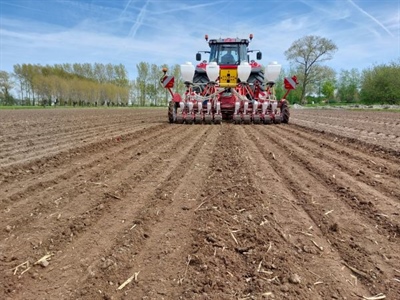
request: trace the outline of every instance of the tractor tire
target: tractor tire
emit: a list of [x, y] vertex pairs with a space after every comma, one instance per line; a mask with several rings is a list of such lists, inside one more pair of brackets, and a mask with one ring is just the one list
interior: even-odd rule
[[264, 82], [264, 73], [261, 69], [259, 72], [252, 72], [249, 77], [247, 81], [249, 83], [256, 83], [254, 82], [258, 81], [260, 85], [260, 89], [263, 91], [265, 91], [265, 87], [263, 86]]
[[280, 115], [276, 116], [275, 114], [274, 123], [277, 124], [281, 124], [282, 120], [282, 116]]
[[[206, 86], [206, 85], [209, 81], [208, 77], [206, 73], [202, 73], [197, 71], [196, 70], [193, 79], [194, 86], [193, 88], [195, 92], [202, 93]], [[196, 85], [196, 84], [200, 84], [201, 85]]]
[[289, 109], [286, 103], [282, 105], [281, 109], [282, 123], [287, 123], [285, 124], [289, 123], [289, 118], [290, 116]]
[[264, 118], [263, 123], [266, 124], [272, 124], [272, 120], [270, 116], [269, 115], [265, 115]]
[[197, 124], [201, 124], [203, 120], [202, 121], [202, 116], [200, 114], [196, 114], [195, 117], [194, 121], [196, 125]]
[[206, 114], [204, 118], [205, 125], [206, 124], [212, 124], [212, 119], [213, 121], [212, 116], [213, 115]]
[[194, 120], [192, 115], [187, 115], [185, 121], [185, 123], [190, 125], [194, 123]]
[[256, 124], [260, 124], [261, 120], [259, 115], [255, 114], [253, 117], [253, 123]]
[[176, 123], [181, 124], [183, 124], [185, 120], [184, 121], [183, 115], [179, 114], [180, 115], [177, 115], [176, 119]]
[[243, 115], [243, 123], [247, 125], [251, 123], [251, 116], [249, 115]]
[[214, 124], [221, 124], [222, 122], [222, 115], [218, 114], [220, 115], [215, 115], [214, 118]]
[[241, 116], [238, 114], [234, 115], [233, 116], [233, 120], [234, 124], [240, 124], [241, 122]]
[[169, 102], [168, 111], [168, 117], [169, 123], [174, 123], [173, 112], [175, 103], [172, 101]]

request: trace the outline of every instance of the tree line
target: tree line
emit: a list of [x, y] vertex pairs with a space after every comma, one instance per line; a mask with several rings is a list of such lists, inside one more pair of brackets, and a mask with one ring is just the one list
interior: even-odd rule
[[[304, 98], [301, 97], [304, 90], [301, 86], [290, 92], [288, 96], [289, 103], [325, 103], [329, 104], [336, 103], [363, 104], [368, 105], [377, 104], [400, 105], [400, 61], [370, 67], [361, 71], [355, 68], [348, 70], [341, 70], [337, 72], [326, 66], [319, 77], [314, 80], [310, 81], [306, 87]], [[284, 95], [283, 82], [283, 77], [301, 74], [295, 67], [288, 70], [283, 70], [276, 84], [276, 90], [278, 98]], [[302, 75], [299, 75], [298, 81], [302, 82]]]
[[[169, 69], [169, 74], [175, 77], [175, 92], [183, 93], [185, 88], [180, 75], [180, 68], [178, 64], [172, 66], [151, 64], [145, 62], [141, 62], [136, 65], [138, 76], [133, 80], [129, 80], [126, 68], [121, 64], [117, 65], [96, 63], [92, 64], [60, 64], [50, 65], [18, 64], [14, 66], [14, 73], [8, 73], [0, 70], [0, 105], [49, 105], [98, 106], [102, 105], [113, 106], [135, 105], [140, 106], [154, 106], [167, 105], [170, 98], [168, 91], [161, 86], [160, 80], [164, 66]], [[277, 97], [282, 97], [285, 92], [283, 86], [284, 77], [296, 75], [299, 82], [298, 87], [287, 96], [290, 103], [328, 102], [356, 103], [373, 104], [400, 104], [400, 61], [387, 64], [376, 65], [361, 71], [354, 69], [336, 71], [323, 63], [333, 58], [338, 47], [330, 40], [316, 36], [306, 36], [293, 42], [291, 46], [285, 53], [287, 60], [292, 63], [289, 69], [283, 70], [275, 86]], [[12, 95], [11, 90], [17, 91], [17, 96]]]
[[[24, 105], [74, 105], [127, 105], [129, 98], [129, 90], [130, 90], [128, 74], [124, 65], [98, 64], [77, 64], [59, 64], [42, 66], [38, 64], [20, 64], [14, 65], [14, 72], [10, 75], [3, 71], [0, 74], [2, 85], [2, 104], [9, 105], [18, 103]], [[13, 86], [17, 92], [17, 97], [10, 95], [10, 90]]]
[[[180, 93], [184, 92], [184, 85], [180, 75], [180, 68], [179, 64], [169, 67], [165, 64], [160, 66], [143, 62], [136, 65], [139, 76], [134, 80], [129, 80], [127, 70], [122, 64], [118, 65], [96, 63], [92, 64], [59, 64], [42, 66], [38, 64], [21, 64], [14, 65], [14, 73], [0, 71], [0, 105], [26, 105], [95, 106], [125, 106], [129, 105], [146, 106], [152, 105], [157, 106], [167, 104], [169, 95], [167, 91], [161, 87], [160, 79], [163, 74], [161, 70], [165, 67], [169, 69], [169, 74], [175, 75], [175, 91]], [[16, 96], [11, 93], [12, 89], [16, 91]]]

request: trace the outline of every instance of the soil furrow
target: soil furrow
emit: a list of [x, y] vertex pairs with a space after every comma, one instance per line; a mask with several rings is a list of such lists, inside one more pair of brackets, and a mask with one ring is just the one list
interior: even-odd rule
[[[82, 133], [73, 134], [66, 138], [62, 138], [58, 136], [54, 136], [50, 139], [46, 138], [47, 142], [27, 142], [27, 146], [23, 147], [18, 150], [12, 149], [14, 150], [9, 153], [1, 151], [0, 155], [12, 161], [0, 163], [1, 168], [5, 169], [16, 164], [21, 164], [35, 160], [54, 156], [60, 153], [64, 153], [72, 149], [79, 148], [83, 148], [91, 144], [100, 142], [109, 139], [120, 139], [123, 137], [128, 136], [136, 131], [145, 129], [147, 126], [140, 124], [135, 127], [121, 131], [116, 126], [116, 130], [108, 130], [101, 132], [95, 132], [82, 135]], [[33, 146], [37, 143], [41, 146]]]
[[[372, 112], [366, 112], [360, 113], [343, 110], [310, 110], [298, 111], [294, 110], [292, 114], [291, 123], [315, 129], [321, 129], [339, 135], [349, 137], [375, 145], [391, 148], [399, 152], [400, 150], [400, 125], [396, 118], [397, 114], [381, 112], [380, 113]], [[383, 122], [385, 126], [380, 127], [378, 123]], [[380, 118], [386, 121], [376, 121]]]
[[[71, 290], [76, 283], [93, 274], [91, 266], [93, 262], [99, 262], [101, 257], [107, 256], [105, 252], [109, 246], [106, 246], [120, 234], [124, 234], [128, 229], [128, 234], [136, 233], [139, 228], [134, 231], [130, 231], [126, 224], [136, 220], [136, 211], [146, 211], [151, 210], [153, 215], [156, 213], [150, 203], [155, 201], [151, 191], [158, 186], [157, 182], [170, 181], [170, 169], [174, 170], [180, 161], [179, 157], [186, 159], [189, 164], [189, 159], [185, 153], [189, 153], [190, 150], [195, 151], [192, 146], [201, 144], [199, 141], [201, 135], [195, 139], [189, 139], [188, 128], [186, 134], [182, 134], [176, 137], [175, 142], [162, 145], [165, 150], [161, 156], [161, 160], [152, 172], [146, 175], [147, 181], [141, 180], [136, 186], [132, 186], [132, 189], [126, 189], [123, 195], [119, 194], [118, 199], [109, 199], [111, 202], [100, 210], [104, 211], [99, 216], [94, 212], [92, 216], [89, 211], [80, 218], [74, 218], [71, 229], [75, 233], [69, 244], [63, 249], [59, 249], [55, 254], [59, 259], [52, 262], [53, 267], [43, 274], [42, 281], [51, 280], [53, 273], [67, 261], [71, 262], [72, 266], [63, 272], [63, 277], [67, 279], [69, 275], [78, 272], [82, 274], [80, 279], [75, 282], [70, 282], [63, 287], [56, 287], [50, 292], [54, 295], [57, 295], [61, 289], [64, 293], [67, 288]], [[130, 185], [129, 170], [126, 170], [127, 178], [119, 176], [122, 185]], [[114, 221], [112, 227], [103, 224], [102, 220], [103, 216]], [[187, 141], [183, 148], [178, 152], [174, 151], [183, 140]], [[83, 257], [80, 262], [75, 261], [76, 255]], [[85, 229], [85, 222], [89, 222], [89, 227]], [[29, 292], [23, 291], [24, 298]], [[155, 159], [158, 154], [154, 154]], [[90, 239], [85, 237], [90, 235]], [[90, 253], [89, 257], [85, 254]], [[94, 211], [98, 209], [94, 207]], [[90, 220], [93, 216], [94, 220]], [[114, 183], [114, 188], [117, 188]]]
[[[369, 224], [362, 207], [354, 207], [349, 210], [348, 203], [330, 180], [325, 181], [323, 174], [309, 166], [313, 164], [303, 155], [299, 154], [291, 142], [283, 138], [273, 129], [259, 128], [255, 131], [248, 132], [249, 136], [258, 141], [267, 139], [273, 142], [268, 150], [262, 150], [260, 145], [260, 151], [264, 151], [265, 157], [273, 155], [276, 161], [275, 170], [283, 177], [288, 189], [296, 196], [298, 202], [326, 237], [327, 241], [340, 256], [346, 264], [363, 271], [364, 277], [357, 273], [359, 280], [369, 287], [371, 293], [384, 291], [391, 293], [395, 292], [394, 285], [389, 279], [395, 274], [395, 265], [399, 262], [398, 247], [395, 236], [389, 236], [387, 231], [375, 227], [376, 221]], [[351, 228], [341, 226], [349, 221], [353, 219]], [[287, 170], [280, 166], [291, 165]]]
[[[309, 120], [310, 115], [314, 119], [322, 119], [323, 116], [324, 121], [330, 124], [344, 124], [349, 125], [354, 128], [360, 126], [360, 130], [368, 130], [377, 132], [382, 131], [386, 132], [394, 129], [394, 133], [400, 134], [400, 122], [396, 119], [396, 115], [391, 112], [380, 112], [380, 113], [364, 111], [358, 113], [354, 111], [338, 110], [329, 111], [319, 110], [309, 110], [304, 114], [298, 114], [295, 109], [293, 112], [296, 119]], [[381, 121], [376, 117], [381, 116]], [[335, 117], [330, 115], [332, 114], [337, 116]]]
[[[125, 230], [123, 235], [117, 238], [114, 246], [105, 257], [115, 262], [117, 266], [106, 270], [102, 269], [103, 262], [94, 262], [93, 270], [102, 274], [102, 278], [120, 285], [128, 277], [136, 272], [140, 272], [138, 281], [125, 288], [125, 292], [116, 292], [116, 286], [105, 285], [92, 277], [88, 278], [86, 285], [89, 287], [94, 285], [99, 286], [108, 297], [119, 297], [123, 295], [140, 299], [148, 297], [153, 298], [165, 297], [167, 291], [169, 299], [178, 299], [181, 292], [190, 252], [191, 240], [192, 221], [195, 209], [199, 203], [199, 198], [211, 159], [214, 154], [215, 143], [218, 136], [218, 126], [208, 128], [188, 153], [183, 156], [181, 163], [174, 168], [166, 180], [160, 182], [145, 206], [134, 217], [140, 235], [129, 235], [129, 229]], [[132, 246], [119, 252], [121, 243]], [[93, 294], [87, 295], [83, 298], [91, 299]], [[197, 132], [198, 128], [191, 128]]]
[[[154, 153], [145, 153], [147, 148], [152, 148], [157, 151], [163, 149], [162, 142], [176, 142], [176, 138], [171, 133], [164, 135], [162, 131], [154, 136], [163, 136], [153, 139], [149, 135], [146, 139], [137, 141], [130, 145], [126, 145], [121, 149], [114, 149], [114, 155], [105, 160], [98, 159], [77, 169], [72, 169], [62, 175], [65, 182], [54, 179], [49, 181], [53, 183], [49, 188], [34, 189], [27, 192], [26, 199], [6, 208], [3, 219], [7, 226], [11, 227], [11, 233], [18, 236], [18, 231], [20, 227], [23, 231], [25, 226], [29, 224], [37, 229], [36, 223], [40, 223], [44, 215], [48, 215], [53, 218], [59, 218], [62, 212], [64, 219], [72, 218], [71, 224], [79, 212], [74, 208], [78, 202], [85, 201], [80, 205], [81, 211], [94, 210], [98, 206], [96, 198], [112, 199], [112, 195], [119, 197], [119, 192], [118, 185], [123, 178], [112, 170], [116, 170], [120, 173], [126, 170], [135, 170], [132, 172], [125, 172], [126, 176], [130, 176], [129, 186], [135, 185], [142, 180], [143, 175], [153, 170], [154, 167], [160, 163], [159, 158], [154, 157]], [[129, 154], [121, 161], [119, 153]], [[90, 209], [91, 201], [95, 201], [94, 206]], [[90, 177], [85, 176], [90, 169]], [[62, 226], [59, 226], [59, 233], [63, 230]], [[66, 178], [67, 173], [72, 177]], [[35, 199], [43, 199], [36, 202]], [[20, 213], [24, 209], [25, 213]], [[19, 236], [23, 233], [19, 231]], [[10, 236], [7, 232], [5, 236]], [[58, 190], [58, 194], [54, 193]]]
[[[287, 143], [280, 143], [283, 149], [287, 150], [293, 159], [303, 164], [305, 168], [317, 178], [326, 182], [330, 187], [330, 189], [341, 197], [349, 207], [366, 217], [370, 218], [374, 225], [378, 225], [382, 233], [390, 239], [395, 239], [400, 237], [400, 222], [397, 212], [400, 206], [399, 201], [392, 196], [388, 198], [375, 189], [375, 186], [370, 186], [360, 181], [358, 177], [354, 177], [342, 170], [336, 167], [338, 161], [341, 161], [343, 165], [346, 164], [345, 159], [342, 155], [336, 155], [331, 161], [322, 156], [321, 158], [309, 153], [302, 145], [297, 145], [289, 138], [290, 134], [283, 134], [278, 127], [271, 130], [263, 130], [266, 137], [278, 143], [282, 139], [282, 135], [287, 139]], [[397, 194], [400, 187], [394, 187]], [[325, 140], [321, 139], [322, 143]]]
[[[336, 138], [336, 142], [331, 141], [322, 134], [316, 135], [310, 135], [305, 132], [291, 126], [286, 126], [278, 133], [282, 136], [289, 138], [300, 147], [305, 150], [311, 155], [335, 165], [336, 168], [345, 172], [361, 182], [373, 187], [385, 196], [393, 198], [393, 200], [400, 199], [399, 178], [400, 180], [399, 166], [397, 162], [391, 162], [388, 160], [380, 158], [375, 155], [372, 156], [364, 151], [354, 151], [350, 148], [344, 148]], [[361, 169], [360, 166], [366, 166]]]
[[[343, 268], [340, 255], [332, 246], [319, 227], [301, 205], [297, 193], [293, 193], [292, 178], [287, 178], [284, 174], [292, 174], [293, 170], [290, 164], [282, 163], [278, 157], [279, 153], [275, 155], [278, 145], [274, 143], [262, 144], [263, 137], [258, 132], [254, 132], [253, 138], [248, 144], [248, 152], [253, 168], [254, 186], [261, 190], [263, 194], [268, 195], [264, 206], [267, 213], [274, 217], [269, 222], [275, 223], [280, 230], [295, 258], [295, 264], [302, 273], [307, 272], [310, 282], [303, 282], [322, 299], [328, 299], [338, 297], [354, 297], [354, 293], [366, 294], [367, 289], [362, 285], [349, 289], [348, 281], [353, 279], [351, 271]], [[264, 225], [268, 219], [264, 219], [259, 222]], [[247, 134], [245, 129], [241, 128], [242, 134]], [[248, 133], [251, 137], [253, 133]]]
[[[250, 158], [246, 145], [239, 142], [242, 135], [238, 127], [226, 125], [222, 133], [217, 146], [219, 150], [213, 160], [211, 167], [212, 172], [207, 181], [208, 189], [204, 192], [205, 196], [196, 214], [195, 225], [193, 232], [194, 238], [193, 250], [189, 262], [188, 283], [184, 284], [185, 288], [185, 298], [195, 298], [198, 294], [207, 299], [212, 295], [219, 299], [247, 298], [260, 299], [266, 294], [277, 297], [302, 297], [302, 293], [291, 289], [289, 282], [301, 274], [296, 256], [298, 251], [290, 248], [286, 233], [283, 232], [269, 208], [270, 196], [256, 186], [253, 181], [254, 171], [250, 166]], [[308, 296], [314, 299], [319, 299], [317, 291], [309, 291]], [[302, 282], [305, 287], [307, 283]]]
[[[121, 122], [116, 122], [106, 125], [90, 125], [90, 127], [74, 126], [68, 127], [61, 132], [60, 129], [45, 130], [45, 132], [37, 133], [33, 135], [29, 133], [25, 136], [18, 136], [18, 149], [15, 149], [15, 142], [3, 143], [0, 144], [2, 150], [1, 153], [1, 157], [6, 157], [10, 160], [19, 160], [15, 157], [22, 154], [27, 155], [34, 155], [42, 149], [52, 148], [56, 144], [78, 143], [89, 139], [99, 134], [106, 135], [121, 131]], [[132, 129], [128, 127], [121, 132]], [[1, 163], [1, 159], [0, 158], [0, 165], [5, 165]], [[144, 124], [135, 124], [139, 126]], [[48, 139], [50, 135], [52, 138]]]
[[[356, 141], [352, 138], [348, 138], [344, 136], [334, 134], [297, 125], [290, 124], [290, 125], [284, 127], [286, 131], [296, 134], [300, 137], [313, 142], [313, 143], [327, 148], [340, 154], [350, 157], [355, 161], [367, 166], [370, 169], [376, 172], [387, 174], [400, 179], [400, 159], [392, 155], [394, 153], [388, 153], [384, 150], [376, 146], [361, 142]], [[373, 160], [371, 160], [371, 156], [375, 156]]]
[[[99, 141], [57, 153], [47, 157], [43, 157], [24, 163], [17, 163], [9, 167], [1, 168], [1, 173], [0, 182], [5, 192], [9, 195], [15, 193], [15, 189], [21, 192], [21, 187], [17, 187], [13, 188], [13, 185], [18, 184], [23, 181], [26, 189], [38, 182], [50, 181], [57, 177], [61, 176], [65, 173], [65, 169], [70, 169], [70, 165], [76, 165], [74, 172], [84, 168], [92, 163], [97, 159], [109, 159], [107, 152], [116, 147], [121, 149], [116, 152], [121, 154], [128, 149], [126, 145], [128, 143], [133, 142], [133, 145], [140, 144], [139, 142], [155, 135], [160, 135], [159, 130], [167, 130], [166, 124], [148, 128], [143, 128], [118, 137], [118, 139], [103, 139]], [[65, 174], [66, 178], [60, 178], [64, 180], [70, 177]]]
[[[83, 116], [70, 116], [66, 113], [60, 114], [60, 111], [54, 111], [50, 114], [59, 114], [55, 118], [38, 119], [33, 115], [24, 116], [25, 122], [19, 123], [11, 122], [6, 127], [7, 122], [0, 124], [5, 127], [2, 133], [0, 141], [1, 145], [7, 147], [13, 144], [20, 144], [24, 141], [32, 139], [40, 141], [46, 141], [50, 135], [60, 137], [73, 133], [80, 132], [83, 134], [89, 129], [90, 130], [96, 129], [98, 133], [115, 126], [120, 125], [120, 129], [123, 129], [122, 124], [139, 124], [146, 120], [146, 116], [142, 116], [138, 119], [138, 115], [135, 115], [136, 119], [132, 119], [128, 111], [124, 113], [114, 113], [103, 115], [100, 120], [96, 112], [92, 117], [85, 116], [85, 121], [81, 120]], [[7, 132], [6, 128], [10, 126], [14, 124], [12, 133]], [[2, 116], [2, 122], [3, 120], [5, 116]], [[74, 112], [78, 113], [79, 111]]]

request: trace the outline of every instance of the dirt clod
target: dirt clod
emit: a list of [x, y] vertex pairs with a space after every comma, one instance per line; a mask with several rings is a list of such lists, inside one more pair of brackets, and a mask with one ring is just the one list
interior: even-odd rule
[[297, 274], [292, 274], [289, 278], [289, 282], [293, 284], [299, 284], [301, 281], [301, 279], [299, 275]]

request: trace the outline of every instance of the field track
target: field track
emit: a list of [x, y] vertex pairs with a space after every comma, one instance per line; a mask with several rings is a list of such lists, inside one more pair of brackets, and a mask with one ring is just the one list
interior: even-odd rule
[[166, 109], [47, 109], [43, 110], [0, 110], [0, 299], [360, 299], [381, 294], [388, 299], [400, 299], [400, 113], [338, 110], [292, 110], [290, 124], [270, 125], [179, 125], [167, 123]]

